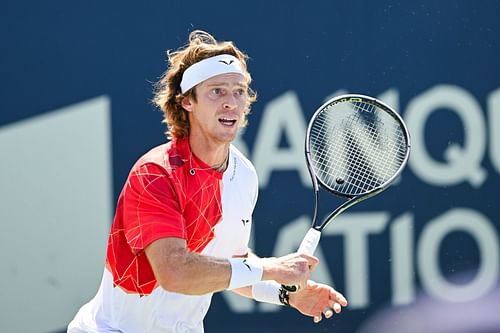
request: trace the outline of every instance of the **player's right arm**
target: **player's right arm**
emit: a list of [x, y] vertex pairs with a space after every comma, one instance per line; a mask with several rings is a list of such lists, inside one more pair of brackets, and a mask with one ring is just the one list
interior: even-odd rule
[[[223, 290], [229, 288], [233, 272], [229, 260], [195, 253], [188, 250], [184, 239], [171, 237], [157, 239], [144, 249], [156, 279], [161, 287], [169, 291], [191, 295], [199, 295]], [[305, 285], [310, 275], [311, 268], [318, 264], [318, 259], [309, 255], [294, 253], [283, 257], [255, 259], [262, 265], [262, 280], [274, 280], [283, 284], [294, 284]]]

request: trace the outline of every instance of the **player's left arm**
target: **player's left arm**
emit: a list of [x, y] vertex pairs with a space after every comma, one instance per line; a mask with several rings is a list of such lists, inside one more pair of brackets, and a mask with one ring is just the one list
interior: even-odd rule
[[[330, 286], [309, 280], [306, 287], [294, 293], [287, 293], [288, 297], [288, 302], [290, 306], [296, 309], [301, 313], [307, 316], [313, 317], [315, 323], [320, 322], [324, 314], [325, 318], [329, 318], [335, 313], [340, 313], [343, 307], [348, 305], [346, 298], [339, 292]], [[270, 297], [270, 303], [278, 304], [275, 300], [279, 300], [280, 289], [281, 285], [276, 282], [274, 286], [270, 280], [265, 282], [260, 282], [266, 284], [266, 292], [271, 294], [265, 296]], [[232, 290], [234, 292], [245, 297], [255, 299], [255, 293], [254, 286], [250, 286]], [[255, 257], [257, 256], [249, 251], [249, 257]], [[272, 293], [276, 293], [276, 296], [273, 300]]]

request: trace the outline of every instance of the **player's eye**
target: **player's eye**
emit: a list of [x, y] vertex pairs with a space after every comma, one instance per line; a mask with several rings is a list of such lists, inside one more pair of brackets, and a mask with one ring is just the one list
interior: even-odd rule
[[248, 93], [246, 89], [242, 88], [239, 88], [235, 90], [234, 93], [235, 98], [242, 99], [246, 99], [248, 97]]
[[212, 94], [218, 96], [220, 96], [224, 94], [224, 93], [223, 89], [219, 88], [213, 88], [211, 91]]

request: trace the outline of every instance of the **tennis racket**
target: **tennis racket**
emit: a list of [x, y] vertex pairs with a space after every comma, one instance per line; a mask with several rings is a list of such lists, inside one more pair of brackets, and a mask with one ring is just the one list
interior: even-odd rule
[[[314, 209], [312, 225], [300, 245], [298, 252], [312, 255], [318, 246], [322, 230], [340, 214], [350, 207], [387, 189], [405, 167], [410, 154], [410, 136], [404, 121], [391, 107], [372, 97], [354, 94], [347, 94], [330, 99], [315, 112], [309, 123], [306, 135], [305, 149], [306, 161], [312, 180], [314, 195]], [[346, 200], [323, 220], [318, 222], [319, 187]], [[298, 286], [282, 286], [287, 290], [293, 292], [298, 290]]]

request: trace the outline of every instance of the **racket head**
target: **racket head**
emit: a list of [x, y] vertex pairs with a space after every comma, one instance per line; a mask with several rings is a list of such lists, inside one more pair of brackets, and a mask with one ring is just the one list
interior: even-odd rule
[[410, 154], [410, 136], [407, 128], [401, 116], [388, 105], [377, 99], [369, 96], [356, 94], [348, 94], [332, 98], [318, 108], [310, 120], [306, 135], [306, 159], [313, 181], [313, 185], [318, 192], [318, 184], [327, 190], [339, 196], [350, 199], [358, 197], [367, 197], [377, 194], [389, 186], [404, 169]]

